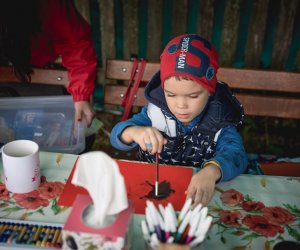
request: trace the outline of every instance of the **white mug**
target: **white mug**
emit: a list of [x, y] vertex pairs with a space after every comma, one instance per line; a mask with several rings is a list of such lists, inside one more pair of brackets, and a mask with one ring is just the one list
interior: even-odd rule
[[16, 140], [5, 144], [2, 148], [2, 155], [3, 167], [4, 179], [7, 190], [14, 193], [27, 193], [32, 191], [38, 188], [40, 184], [40, 167], [39, 152], [39, 148], [38, 144], [32, 141], [28, 140]]

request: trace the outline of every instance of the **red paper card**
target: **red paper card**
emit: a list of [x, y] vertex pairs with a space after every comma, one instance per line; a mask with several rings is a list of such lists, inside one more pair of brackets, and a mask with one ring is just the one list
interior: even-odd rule
[[[134, 201], [135, 213], [140, 214], [144, 214], [146, 205], [146, 201], [150, 192], [154, 190], [153, 186], [155, 182], [155, 164], [150, 164], [141, 162], [120, 160], [116, 160], [119, 166], [120, 171], [124, 178], [128, 196], [128, 199]], [[159, 200], [151, 199], [155, 204], [161, 204], [165, 206], [170, 202], [177, 211], [181, 209], [186, 198], [185, 193], [192, 176], [192, 170], [191, 168], [175, 166], [160, 165], [159, 180], [160, 183], [164, 181], [170, 188], [172, 190], [167, 198]], [[71, 182], [76, 164], [76, 162], [68, 179], [64, 189], [58, 201], [58, 205], [65, 206], [71, 206], [77, 194], [87, 194], [86, 190], [80, 187], [74, 186]]]

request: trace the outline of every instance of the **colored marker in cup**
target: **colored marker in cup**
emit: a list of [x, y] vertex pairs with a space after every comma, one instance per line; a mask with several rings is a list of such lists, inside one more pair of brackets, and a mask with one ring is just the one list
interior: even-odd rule
[[190, 209], [186, 214], [181, 223], [177, 231], [175, 239], [175, 242], [179, 243], [183, 243], [182, 240], [182, 236], [185, 230], [189, 223], [191, 214], [192, 213]]
[[179, 214], [178, 219], [179, 223], [177, 224], [180, 224], [187, 213], [190, 209], [192, 204], [192, 199], [190, 198], [186, 200]]

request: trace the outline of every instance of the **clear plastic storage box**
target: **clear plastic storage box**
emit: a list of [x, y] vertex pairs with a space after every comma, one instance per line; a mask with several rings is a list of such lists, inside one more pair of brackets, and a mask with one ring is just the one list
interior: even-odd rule
[[85, 148], [85, 124], [82, 122], [79, 123], [74, 121], [75, 110], [71, 96], [41, 96], [37, 97], [24, 97], [0, 98], [0, 143], [1, 145], [13, 140], [22, 139], [32, 140], [38, 143], [41, 151], [47, 151], [63, 153], [80, 154]]

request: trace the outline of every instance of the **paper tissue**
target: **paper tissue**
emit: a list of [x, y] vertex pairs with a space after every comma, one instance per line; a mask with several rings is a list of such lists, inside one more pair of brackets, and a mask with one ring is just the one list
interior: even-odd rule
[[88, 191], [89, 195], [77, 195], [70, 214], [65, 224], [62, 232], [63, 240], [63, 249], [105, 249], [109, 248], [118, 249], [124, 249], [126, 238], [127, 228], [128, 230], [131, 215], [133, 212], [133, 204], [127, 200], [127, 195], [125, 183], [123, 177], [120, 173], [119, 168], [116, 162], [104, 152], [95, 151], [80, 155], [78, 159], [72, 180], [73, 184], [83, 187]]

